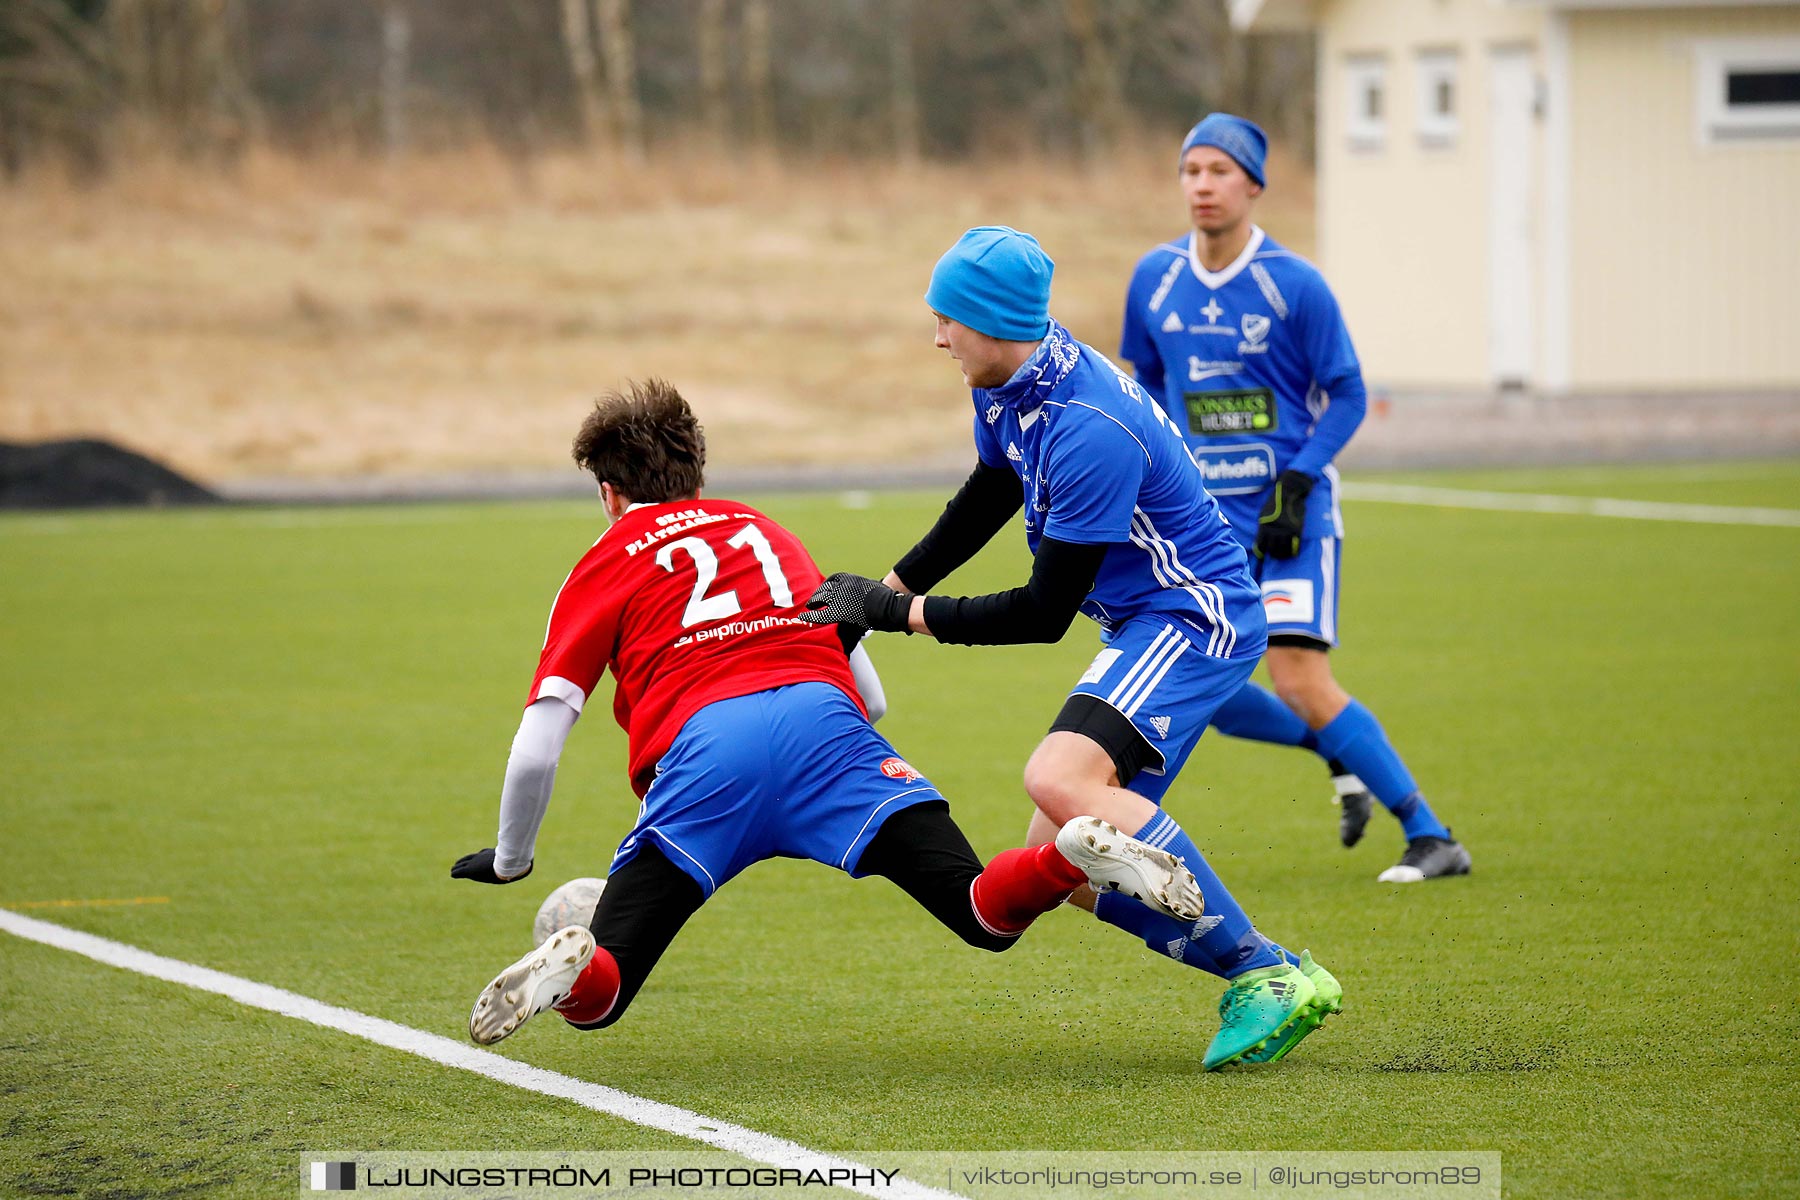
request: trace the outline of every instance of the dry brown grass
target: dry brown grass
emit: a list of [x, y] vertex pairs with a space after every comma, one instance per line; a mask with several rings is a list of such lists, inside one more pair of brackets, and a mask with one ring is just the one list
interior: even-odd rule
[[[913, 462], [965, 456], [967, 396], [937, 350], [921, 296], [933, 260], [969, 224], [1006, 222], [1035, 232], [1058, 263], [1053, 310], [1081, 337], [1111, 351], [1126, 277], [1139, 254], [1184, 227], [1166, 146], [1121, 154], [1110, 170], [1081, 173], [1041, 159], [965, 167], [817, 163], [785, 170], [736, 157], [683, 153], [639, 167], [572, 156], [536, 160], [528, 170], [482, 150], [388, 166], [363, 160], [252, 154], [233, 175], [198, 175], [169, 162], [149, 162], [87, 190], [41, 174], [0, 193], [0, 440], [92, 434], [114, 437], [206, 479], [560, 465], [590, 395], [627, 377], [660, 374], [677, 383], [701, 412], [718, 463]], [[1303, 253], [1311, 249], [1311, 181], [1291, 159], [1278, 156], [1260, 220]]]

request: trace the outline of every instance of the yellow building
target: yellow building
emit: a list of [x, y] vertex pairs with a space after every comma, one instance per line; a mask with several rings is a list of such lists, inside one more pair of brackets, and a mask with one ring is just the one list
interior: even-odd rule
[[1317, 36], [1319, 264], [1339, 297], [1371, 383], [1410, 390], [1521, 387], [1546, 393], [1800, 392], [1800, 4], [1600, 0], [1229, 0], [1233, 24], [1245, 31], [1312, 29]]

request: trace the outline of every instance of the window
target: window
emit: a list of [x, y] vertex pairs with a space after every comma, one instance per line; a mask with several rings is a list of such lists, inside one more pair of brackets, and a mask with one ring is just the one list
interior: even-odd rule
[[1384, 58], [1370, 56], [1351, 56], [1346, 63], [1346, 76], [1348, 87], [1348, 102], [1346, 127], [1350, 147], [1354, 150], [1378, 150], [1385, 144], [1387, 125], [1386, 66]]
[[1420, 51], [1417, 60], [1417, 131], [1420, 144], [1429, 147], [1448, 147], [1454, 145], [1459, 129], [1458, 59], [1455, 51], [1441, 50]]
[[1701, 40], [1695, 47], [1696, 106], [1701, 142], [1710, 144], [1776, 140], [1800, 140], [1800, 38], [1766, 38], [1753, 40]]

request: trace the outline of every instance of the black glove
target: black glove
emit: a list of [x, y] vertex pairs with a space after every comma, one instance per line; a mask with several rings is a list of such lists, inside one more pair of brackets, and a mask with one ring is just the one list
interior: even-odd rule
[[1289, 470], [1281, 473], [1259, 516], [1254, 551], [1258, 558], [1268, 556], [1280, 559], [1294, 558], [1299, 552], [1304, 528], [1307, 498], [1315, 481], [1301, 472]]
[[806, 602], [800, 619], [815, 624], [841, 624], [888, 632], [909, 632], [909, 617], [912, 595], [891, 589], [877, 581], [850, 573], [836, 573], [824, 580]]
[[499, 877], [494, 871], [495, 848], [486, 848], [461, 857], [453, 865], [450, 873], [452, 878], [461, 878], [489, 884], [505, 884], [523, 879], [531, 873], [532, 866], [528, 866], [522, 874], [506, 879]]

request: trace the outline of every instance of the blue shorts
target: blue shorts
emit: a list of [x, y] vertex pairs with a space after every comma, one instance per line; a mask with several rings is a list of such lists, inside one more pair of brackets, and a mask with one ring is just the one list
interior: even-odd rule
[[1259, 660], [1263, 641], [1254, 603], [1228, 615], [1239, 633], [1241, 652], [1227, 659], [1205, 654], [1208, 641], [1203, 630], [1184, 631], [1180, 622], [1146, 614], [1120, 624], [1071, 693], [1091, 695], [1125, 716], [1161, 758], [1161, 764], [1144, 768], [1130, 780], [1126, 787], [1158, 804], [1217, 711], [1249, 678]]
[[1337, 646], [1337, 618], [1342, 539], [1332, 536], [1303, 538], [1299, 555], [1289, 559], [1251, 558], [1252, 573], [1260, 586], [1269, 636], [1299, 635], [1311, 638], [1330, 646]]
[[688, 719], [658, 764], [656, 776], [642, 803], [637, 823], [617, 851], [610, 870], [616, 871], [652, 841], [708, 895], [753, 863], [772, 857], [808, 858], [858, 876], [857, 863], [885, 819], [912, 805], [942, 798], [933, 785], [905, 763], [842, 691], [828, 684], [809, 681], [708, 704]]

